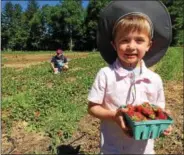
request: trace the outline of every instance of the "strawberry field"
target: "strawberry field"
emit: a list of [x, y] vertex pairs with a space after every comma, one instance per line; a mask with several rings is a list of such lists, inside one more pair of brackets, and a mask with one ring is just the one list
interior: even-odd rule
[[[2, 116], [1, 122], [2, 128], [2, 154], [15, 154], [17, 153], [24, 154], [30, 153], [37, 154], [67, 153], [66, 152], [77, 154], [75, 153], [79, 152], [83, 154], [98, 153], [99, 149], [98, 144], [99, 137], [98, 136], [99, 120], [88, 115], [87, 112], [87, 95], [97, 72], [100, 68], [106, 65], [98, 52], [65, 52], [65, 55], [70, 59], [69, 64], [69, 70], [56, 75], [52, 73], [49, 62], [53, 52], [48, 51], [48, 52], [7, 52], [2, 53], [2, 66], [1, 71], [2, 77], [1, 84], [2, 102], [1, 106]], [[161, 75], [164, 82], [164, 86], [166, 98], [166, 108], [170, 109], [172, 113], [171, 115], [174, 121], [172, 136], [167, 137], [162, 137], [156, 140], [156, 152], [163, 154], [182, 154], [183, 152], [183, 104], [183, 86], [182, 82], [183, 78], [183, 63], [182, 48], [170, 48], [163, 60], [151, 68]]]

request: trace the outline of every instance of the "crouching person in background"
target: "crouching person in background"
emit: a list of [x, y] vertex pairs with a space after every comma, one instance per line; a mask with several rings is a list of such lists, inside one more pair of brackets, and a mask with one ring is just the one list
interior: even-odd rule
[[62, 73], [61, 72], [61, 71], [65, 71], [68, 70], [69, 66], [68, 68], [68, 62], [67, 58], [63, 55], [63, 51], [61, 49], [57, 49], [56, 54], [56, 55], [52, 57], [51, 62], [51, 66], [53, 70], [54, 74]]

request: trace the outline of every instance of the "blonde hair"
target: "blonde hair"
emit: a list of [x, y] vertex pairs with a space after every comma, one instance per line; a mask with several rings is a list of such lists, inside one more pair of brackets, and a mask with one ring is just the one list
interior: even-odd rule
[[141, 32], [145, 32], [147, 33], [150, 40], [152, 39], [153, 33], [153, 26], [149, 18], [146, 16], [145, 15], [136, 13], [137, 14], [130, 14], [125, 16], [119, 20], [118, 20], [117, 24], [116, 22], [113, 28], [113, 30], [112, 37], [113, 35], [113, 39], [114, 41], [117, 35], [117, 33], [122, 33], [122, 35], [132, 32], [136, 32], [134, 31]]

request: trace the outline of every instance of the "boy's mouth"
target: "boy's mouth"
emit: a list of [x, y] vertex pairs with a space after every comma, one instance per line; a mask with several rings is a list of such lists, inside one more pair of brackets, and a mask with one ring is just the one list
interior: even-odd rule
[[126, 57], [135, 57], [136, 56], [137, 58], [138, 54], [125, 54]]

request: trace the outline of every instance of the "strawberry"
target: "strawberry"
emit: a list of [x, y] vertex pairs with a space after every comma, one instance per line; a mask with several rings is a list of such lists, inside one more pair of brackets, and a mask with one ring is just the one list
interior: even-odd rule
[[155, 120], [165, 119], [163, 120], [167, 119], [167, 116], [160, 107], [156, 106], [152, 106], [147, 102], [142, 103], [144, 104], [134, 106], [130, 104], [126, 106], [127, 111], [126, 112], [127, 115], [134, 121], [138, 122], [139, 121], [152, 120], [156, 119]]
[[132, 120], [135, 121], [139, 121], [146, 120], [146, 117], [142, 115], [142, 114], [138, 112], [134, 112], [134, 115], [132, 116], [131, 117]]
[[148, 117], [152, 119], [152, 120], [156, 118], [154, 117], [156, 117], [154, 113], [152, 115], [151, 113]]
[[150, 119], [155, 119], [155, 115], [153, 110], [145, 107], [143, 108], [142, 109], [142, 113], [147, 117], [152, 118]]
[[158, 114], [158, 118], [161, 119], [166, 120], [167, 119], [167, 115], [163, 112], [159, 112]]
[[138, 116], [134, 115], [130, 118], [134, 121], [137, 122], [141, 121], [141, 120]]
[[155, 113], [162, 111], [162, 109], [161, 108], [157, 106], [153, 106], [152, 108], [154, 112], [157, 112]]
[[159, 120], [159, 116], [158, 118], [156, 115], [155, 120]]
[[159, 119], [165, 119], [163, 120], [167, 119], [167, 116], [160, 107], [154, 106], [153, 109], [158, 120]]
[[133, 105], [129, 104], [125, 107], [128, 108], [129, 111], [134, 111], [135, 109]]
[[131, 118], [134, 114], [134, 112], [132, 111], [128, 111], [126, 112], [128, 116], [129, 115]]
[[135, 115], [141, 119], [141, 120], [145, 120], [146, 118], [142, 113], [136, 112], [135, 111]]
[[141, 114], [142, 110], [142, 105], [136, 105], [135, 107], [135, 111], [138, 112], [140, 112]]

